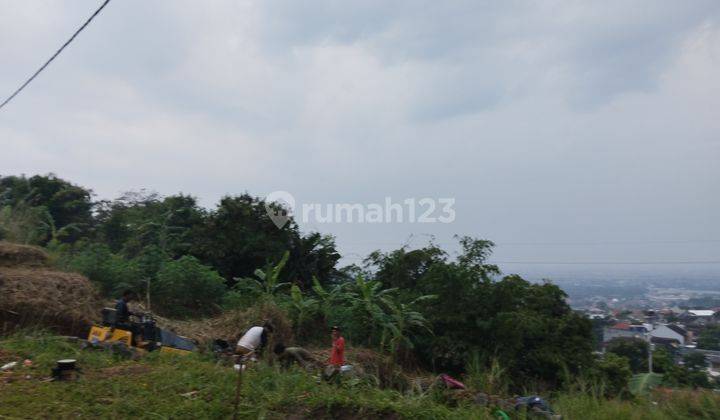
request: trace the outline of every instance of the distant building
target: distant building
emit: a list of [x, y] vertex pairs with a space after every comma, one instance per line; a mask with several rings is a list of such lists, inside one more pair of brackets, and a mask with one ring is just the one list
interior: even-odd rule
[[687, 314], [693, 317], [702, 318], [710, 318], [714, 316], [716, 313], [712, 310], [690, 309], [688, 311], [687, 309]]
[[683, 328], [677, 325], [671, 324], [662, 324], [653, 329], [650, 333], [651, 337], [656, 338], [666, 339], [673, 340], [677, 341], [680, 345], [685, 345], [688, 341], [688, 332]]
[[603, 342], [606, 343], [616, 338], [639, 338], [643, 339], [648, 330], [645, 325], [630, 324], [621, 322], [609, 327], [604, 328], [603, 333]]
[[669, 351], [674, 354], [681, 348], [681, 344], [677, 339], [660, 337], [651, 337], [651, 342], [657, 347], [663, 347]]
[[703, 309], [690, 309], [679, 316], [688, 327], [703, 327], [715, 321], [715, 311], [711, 310]]

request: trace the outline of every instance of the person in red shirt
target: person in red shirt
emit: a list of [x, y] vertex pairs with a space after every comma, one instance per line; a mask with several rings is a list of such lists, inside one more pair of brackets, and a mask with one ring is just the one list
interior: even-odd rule
[[345, 365], [344, 353], [345, 345], [345, 341], [341, 334], [339, 326], [332, 326], [332, 338], [333, 342], [331, 355], [329, 361], [330, 365], [339, 367]]

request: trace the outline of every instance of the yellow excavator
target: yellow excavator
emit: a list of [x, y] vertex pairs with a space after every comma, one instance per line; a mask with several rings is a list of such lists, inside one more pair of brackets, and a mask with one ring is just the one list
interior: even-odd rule
[[197, 350], [195, 343], [188, 338], [180, 336], [170, 331], [164, 330], [156, 325], [156, 320], [149, 314], [133, 315], [129, 323], [116, 328], [116, 310], [111, 308], [103, 308], [102, 313], [102, 325], [94, 325], [90, 330], [87, 341], [92, 345], [104, 345], [118, 343], [128, 348], [136, 349], [143, 352], [156, 351], [179, 354], [188, 354]]

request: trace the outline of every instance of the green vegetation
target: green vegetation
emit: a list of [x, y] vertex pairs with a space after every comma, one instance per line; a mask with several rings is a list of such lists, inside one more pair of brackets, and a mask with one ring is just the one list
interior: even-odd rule
[[711, 388], [717, 385], [711, 382], [705, 371], [706, 367], [706, 363], [705, 356], [699, 352], [692, 352], [683, 357], [683, 365], [679, 366], [673, 366], [665, 373], [663, 383], [668, 386], [677, 387]]
[[702, 349], [713, 350], [720, 350], [720, 325], [711, 325], [706, 328], [699, 334], [697, 342], [698, 347]]
[[[11, 373], [13, 380], [0, 382], [0, 416], [14, 418], [228, 418], [232, 416], [236, 376], [232, 369], [203, 354], [182, 357], [154, 353], [137, 361], [122, 359], [98, 350], [80, 350], [76, 343], [44, 334], [27, 332], [9, 337], [0, 342], [4, 357], [30, 358], [33, 362], [32, 368], [18, 367]], [[407, 393], [380, 389], [367, 381], [349, 380], [337, 385], [318, 383], [313, 375], [299, 369], [286, 371], [260, 364], [248, 370], [244, 374], [239, 414], [241, 418], [401, 418], [440, 419], [493, 418], [486, 409], [473, 404], [472, 398], [463, 397], [453, 391], [429, 390], [414, 390]], [[567, 418], [622, 420], [627, 419], [713, 419], [720, 417], [720, 397], [709, 392], [658, 394], [626, 400], [595, 397], [592, 392], [566, 392], [555, 395], [552, 400], [553, 407]], [[78, 382], [43, 382], [57, 359], [76, 358], [82, 373]]]
[[629, 384], [629, 388], [631, 393], [635, 395], [644, 395], [649, 394], [650, 390], [658, 386], [662, 383], [663, 376], [659, 374], [653, 373], [646, 373], [644, 374], [639, 374], [633, 376]]
[[191, 256], [184, 256], [176, 260], [170, 261], [162, 265], [157, 275], [157, 279], [152, 285], [151, 289], [157, 302], [166, 314], [180, 316], [186, 315], [189, 309], [198, 315], [205, 315], [215, 311], [214, 305], [220, 302], [225, 292], [225, 287], [223, 279], [209, 267], [203, 265], [195, 258]]
[[633, 373], [647, 372], [648, 368], [648, 345], [646, 341], [634, 338], [615, 338], [607, 344], [606, 351], [623, 357], [627, 359]]
[[[115, 358], [102, 351], [79, 350], [77, 346], [64, 340], [37, 334], [27, 338], [17, 334], [1, 343], [3, 350], [34, 360], [32, 369], [18, 368], [18, 373], [40, 377], [47, 376], [55, 361], [61, 358], [75, 357], [83, 371], [80, 381], [52, 383], [19, 378], [11, 384], [0, 384], [0, 415], [12, 418], [34, 418], [41, 417], [64, 418], [76, 417], [123, 418], [228, 418], [232, 415], [236, 374], [230, 367], [219, 365], [210, 357], [199, 354], [184, 357], [152, 354], [139, 361], [129, 361]], [[489, 418], [484, 409], [467, 403], [449, 409], [435, 393], [405, 395], [389, 390], [381, 390], [370, 384], [356, 381], [343, 383], [339, 386], [318, 383], [315, 377], [302, 370], [280, 371], [278, 367], [258, 365], [244, 373], [240, 410], [241, 418], [286, 418], [290, 416], [324, 418], [362, 415], [383, 418]]]
[[[193, 197], [181, 194], [165, 197], [143, 191], [127, 193], [116, 200], [93, 202], [91, 191], [52, 176], [0, 177], [0, 239], [44, 246], [57, 268], [86, 274], [105, 298], [117, 297], [122, 289], [135, 289], [159, 315], [185, 320], [220, 315], [226, 310], [271, 310], [283, 322], [287, 344], [327, 346], [329, 326], [340, 325], [349, 346], [365, 346], [382, 355], [375, 380], [338, 389], [316, 385], [313, 379], [299, 372], [281, 374], [268, 366], [249, 374], [256, 383], [248, 384], [244, 415], [283, 416], [298, 410], [322, 410], [327, 414], [340, 414], [345, 410], [381, 416], [388, 413], [425, 417], [477, 416], [477, 409], [444, 399], [434, 395], [418, 394], [405, 372], [446, 373], [463, 378], [479, 393], [555, 395], [568, 412], [610, 406], [609, 411], [634, 418], [633, 408], [646, 402], [604, 399], [633, 398], [629, 390], [632, 374], [647, 371], [647, 345], [643, 342], [619, 341], [611, 345], [605, 358], [596, 357], [593, 323], [570, 309], [565, 292], [551, 282], [531, 283], [514, 274], [503, 274], [497, 266], [487, 263], [494, 246], [491, 241], [464, 236], [457, 237], [461, 250], [455, 258], [432, 242], [419, 249], [402, 248], [387, 252], [374, 251], [359, 265], [336, 267], [339, 258], [333, 238], [313, 232], [302, 235], [292, 218], [281, 230], [274, 225], [265, 208], [278, 206], [247, 194], [223, 197], [213, 210], [202, 209]], [[57, 403], [60, 416], [83, 410], [80, 414], [102, 416], [112, 412], [97, 401], [138, 414], [151, 407], [162, 417], [176, 417], [180, 410], [204, 410], [224, 417], [233, 375], [199, 356], [180, 361], [154, 356], [136, 364], [78, 354], [89, 367], [137, 365], [148, 370], [120, 377], [116, 382], [97, 376], [97, 386], [80, 393], [84, 383], [65, 390], [86, 403], [80, 409]], [[684, 366], [673, 366], [671, 355], [657, 351], [658, 367], [664, 385], [686, 388], [713, 387], [699, 361], [691, 358]], [[19, 393], [2, 402], [20, 402], [26, 392], [50, 392], [38, 401], [53, 401], [61, 384], [20, 384]], [[153, 384], [152, 401], [144, 400], [142, 389], [130, 389], [140, 383]], [[631, 382], [642, 391], [655, 382], [655, 376]], [[197, 385], [201, 397], [188, 399], [179, 395], [192, 390]], [[23, 340], [15, 339], [8, 346], [22, 353]], [[72, 351], [48, 344], [50, 354]], [[171, 390], [173, 397], [161, 401], [161, 389]], [[126, 393], [132, 396], [125, 401], [117, 397]], [[592, 418], [587, 412], [574, 418]]]

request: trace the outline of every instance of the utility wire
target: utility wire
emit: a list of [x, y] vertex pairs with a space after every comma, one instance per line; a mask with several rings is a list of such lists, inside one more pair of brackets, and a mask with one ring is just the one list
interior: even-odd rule
[[63, 44], [35, 73], [26, 81], [11, 95], [0, 104], [0, 110], [15, 97], [47, 67], [77, 36], [81, 31], [85, 29], [89, 24], [102, 10], [109, 2], [111, 0], [105, 0], [102, 4], [87, 20], [72, 36], [72, 37]]

